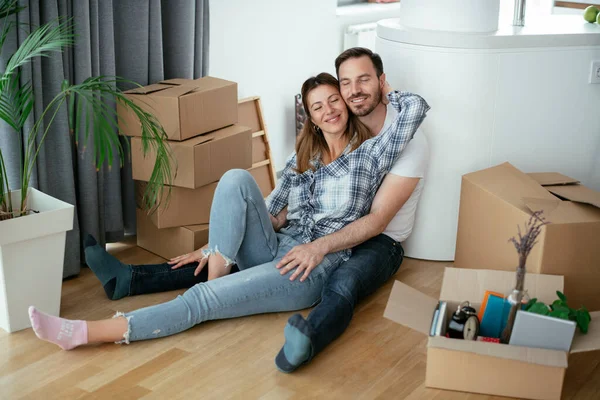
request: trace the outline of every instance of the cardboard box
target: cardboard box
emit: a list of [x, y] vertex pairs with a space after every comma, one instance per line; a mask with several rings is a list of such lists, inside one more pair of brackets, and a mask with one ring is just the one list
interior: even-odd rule
[[[569, 353], [562, 351], [524, 347], [478, 341], [469, 341], [429, 335], [427, 346], [427, 358], [425, 386], [435, 388], [476, 393], [534, 399], [560, 399]], [[451, 312], [455, 311], [461, 302], [467, 300], [478, 310], [486, 289], [506, 294], [515, 285], [515, 273], [503, 271], [462, 269], [449, 267], [445, 269], [439, 300], [447, 301]], [[396, 280], [393, 287], [384, 313], [385, 317], [428, 336], [434, 310], [438, 301]], [[530, 296], [550, 304], [556, 297], [555, 291], [563, 288], [563, 276], [558, 276], [527, 273], [525, 286]], [[600, 348], [600, 312], [593, 312], [589, 331], [585, 336], [577, 332], [571, 348], [571, 354], [596, 350]]]
[[506, 163], [494, 167], [464, 175], [462, 181], [456, 251], [454, 264], [460, 268], [489, 269], [514, 271], [518, 263], [518, 252], [508, 240], [518, 234], [517, 226], [522, 227], [529, 219], [532, 212], [543, 209], [545, 218], [552, 223], [544, 226], [536, 244], [527, 260], [527, 272], [561, 275], [565, 276], [565, 294], [571, 307], [578, 308], [583, 305], [589, 310], [600, 310], [600, 297], [598, 289], [600, 285], [600, 194], [580, 184], [575, 180], [557, 173], [525, 174], [510, 164]]
[[[170, 140], [183, 140], [236, 123], [237, 123], [237, 83], [207, 76], [196, 80], [184, 79], [177, 79], [165, 80], [145, 87], [132, 89], [125, 92], [125, 96], [146, 111], [154, 115], [163, 126]], [[121, 133], [128, 136], [142, 136], [141, 127], [139, 121], [133, 112], [124, 108], [118, 101], [117, 110], [119, 117], [118, 128]]]
[[[236, 168], [247, 169], [252, 168], [252, 136], [250, 128], [236, 124], [199, 136], [179, 142], [169, 142], [175, 165], [172, 166], [174, 173], [176, 168], [176, 175], [171, 185], [194, 189], [218, 181], [227, 170]], [[132, 168], [133, 180], [149, 181], [157, 158], [152, 148], [145, 158], [142, 152], [142, 139], [134, 136], [131, 140]]]
[[158, 229], [144, 211], [137, 209], [137, 245], [145, 249], [166, 259], [170, 259], [180, 255], [192, 252], [200, 248], [208, 242], [208, 224], [195, 225], [163, 229]]
[[[153, 213], [149, 217], [155, 227], [160, 229], [203, 224], [208, 224], [210, 219], [210, 211], [214, 194], [218, 183], [217, 182], [194, 189], [175, 187], [171, 187], [171, 197], [167, 208], [163, 201], [160, 207]], [[272, 190], [268, 172], [268, 162], [255, 164], [249, 171], [254, 177], [258, 184], [265, 198]], [[141, 200], [146, 186], [146, 182], [140, 181], [136, 181], [136, 201], [139, 208], [142, 203]]]

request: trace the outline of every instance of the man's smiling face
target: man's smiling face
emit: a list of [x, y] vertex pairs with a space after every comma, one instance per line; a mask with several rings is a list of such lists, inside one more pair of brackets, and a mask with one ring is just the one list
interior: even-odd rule
[[340, 84], [340, 91], [344, 100], [353, 113], [358, 116], [365, 116], [372, 112], [381, 101], [382, 97], [382, 82], [385, 82], [385, 76], [377, 77], [376, 70], [370, 58], [365, 56], [355, 58], [351, 58], [343, 62], [340, 66], [338, 71]]

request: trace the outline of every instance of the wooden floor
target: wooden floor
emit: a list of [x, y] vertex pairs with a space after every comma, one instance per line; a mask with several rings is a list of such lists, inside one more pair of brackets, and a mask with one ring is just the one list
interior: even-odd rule
[[[89, 346], [66, 352], [51, 344], [38, 340], [30, 329], [11, 334], [0, 331], [0, 399], [223, 399], [230, 398], [253, 399], [323, 398], [458, 399], [491, 399], [495, 397], [424, 388], [426, 361], [426, 337], [383, 318], [383, 312], [391, 287], [391, 281], [375, 294], [361, 303], [350, 327], [345, 334], [309, 364], [289, 376], [277, 371], [273, 359], [283, 343], [283, 328], [291, 313], [280, 313], [204, 323], [184, 333], [164, 339], [134, 343], [128, 346], [111, 344]], [[127, 311], [168, 300], [180, 292], [170, 292], [111, 301], [106, 298], [99, 282], [88, 269], [84, 269], [79, 277], [65, 282], [63, 286], [61, 316], [77, 319], [97, 319], [110, 317], [117, 311]], [[564, 399], [600, 399], [600, 355], [596, 352], [571, 358], [563, 395]], [[396, 278], [432, 296], [438, 296], [444, 267], [452, 264], [405, 260]], [[110, 251], [124, 262], [137, 264], [161, 262], [160, 258], [137, 247], [130, 241], [112, 247]]]

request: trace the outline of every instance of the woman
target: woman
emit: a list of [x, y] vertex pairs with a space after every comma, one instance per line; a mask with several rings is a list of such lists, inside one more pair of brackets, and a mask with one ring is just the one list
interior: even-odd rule
[[241, 272], [197, 284], [172, 301], [127, 313], [117, 313], [113, 319], [98, 321], [74, 321], [46, 315], [33, 307], [29, 310], [32, 326], [38, 337], [56, 344], [66, 350], [91, 342], [116, 342], [120, 343], [157, 338], [178, 333], [206, 320], [230, 318], [261, 313], [298, 310], [312, 306], [319, 300], [323, 284], [328, 274], [351, 254], [349, 250], [328, 254], [321, 263], [311, 271], [291, 271], [282, 277], [276, 264], [291, 248], [336, 231], [365, 214], [369, 209], [379, 183], [422, 122], [429, 107], [421, 97], [410, 93], [391, 92], [387, 98], [400, 111], [390, 130], [372, 138], [368, 130], [355, 117], [351, 116], [339, 92], [337, 80], [331, 75], [323, 73], [307, 80], [302, 87], [303, 104], [310, 118], [292, 156], [288, 160], [279, 184], [264, 202], [255, 181], [247, 171], [233, 170], [226, 173], [220, 181], [214, 196], [209, 227], [209, 243], [207, 247], [173, 260], [175, 269], [192, 261], [199, 261], [196, 274], [207, 264], [209, 277], [224, 275], [235, 261]]

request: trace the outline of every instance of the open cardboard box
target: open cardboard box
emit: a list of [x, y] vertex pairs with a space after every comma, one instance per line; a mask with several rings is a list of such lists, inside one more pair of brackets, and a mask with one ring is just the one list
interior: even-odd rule
[[[569, 353], [562, 351], [525, 347], [477, 341], [469, 341], [436, 336], [429, 336], [427, 346], [426, 387], [476, 393], [534, 399], [560, 399]], [[506, 293], [515, 285], [515, 272], [487, 270], [463, 269], [450, 267], [445, 270], [439, 299], [432, 298], [398, 281], [394, 283], [384, 314], [387, 318], [428, 336], [434, 311], [439, 300], [448, 301], [449, 313], [454, 312], [460, 303], [467, 300], [478, 310], [486, 290]], [[563, 289], [563, 276], [527, 273], [525, 287], [531, 297], [550, 305], [556, 298], [556, 291]], [[577, 331], [572, 344], [570, 353], [588, 352], [600, 349], [600, 312], [592, 312], [592, 319], [588, 333], [584, 335]]]
[[[183, 187], [193, 189], [218, 181], [225, 172], [231, 169], [248, 169], [252, 167], [252, 135], [251, 128], [235, 124], [209, 133], [179, 142], [169, 142], [171, 154], [176, 165], [173, 165], [173, 172], [177, 166], [177, 172], [172, 182], [173, 186]], [[149, 181], [156, 161], [156, 155], [153, 148], [144, 158], [142, 151], [142, 138], [132, 137], [131, 142], [132, 164], [132, 174], [134, 180]]]
[[543, 227], [536, 245], [527, 259], [527, 270], [531, 272], [565, 276], [565, 294], [571, 307], [578, 308], [583, 305], [589, 310], [600, 310], [600, 193], [586, 187], [576, 180], [557, 173], [543, 173], [525, 174], [507, 162], [496, 166], [464, 175], [462, 179], [456, 251], [454, 265], [461, 268], [506, 270], [514, 271], [518, 261], [517, 253], [509, 239], [517, 234], [517, 226], [523, 226], [534, 211], [543, 210], [544, 217], [551, 223]]
[[[213, 77], [207, 76], [196, 80], [186, 79], [176, 79], [164, 80], [154, 84], [125, 91], [124, 95], [144, 110], [154, 115], [162, 125], [169, 140], [183, 140], [236, 123], [238, 119], [237, 83]], [[135, 114], [128, 108], [117, 102], [117, 112], [119, 116], [118, 127], [121, 133], [128, 136], [142, 136], [141, 126]]]

